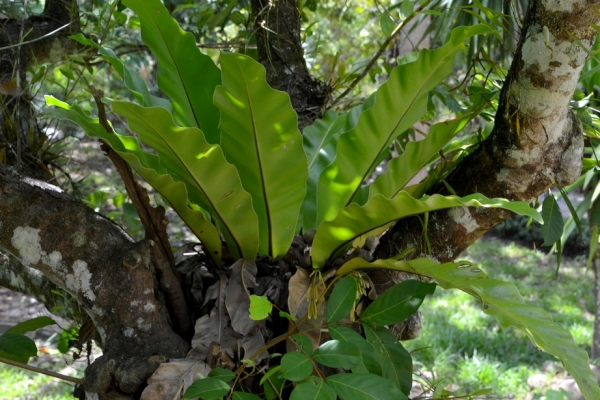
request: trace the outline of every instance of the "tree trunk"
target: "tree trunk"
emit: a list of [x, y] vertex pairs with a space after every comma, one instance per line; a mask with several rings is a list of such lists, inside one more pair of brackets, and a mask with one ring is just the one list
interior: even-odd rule
[[331, 88], [312, 77], [306, 65], [300, 35], [300, 17], [298, 7], [298, 0], [252, 0], [251, 2], [259, 59], [266, 69], [267, 81], [274, 88], [285, 91], [290, 95], [292, 104], [298, 115], [298, 124], [301, 131], [316, 119], [322, 117], [322, 109], [329, 96]]
[[[580, 175], [583, 146], [581, 124], [569, 109], [569, 104], [588, 54], [579, 44], [591, 48], [597, 33], [591, 26], [600, 24], [600, 16], [597, 12], [598, 2], [537, 1], [531, 1], [513, 63], [504, 83], [492, 134], [472, 154], [465, 158], [446, 180], [459, 197], [477, 192], [490, 196], [530, 202], [551, 187], [569, 185]], [[472, 243], [493, 227], [512, 215], [509, 211], [498, 209], [476, 208], [460, 208], [430, 213], [427, 230], [431, 251], [427, 247], [421, 223], [416, 217], [400, 221], [381, 239], [376, 258], [388, 258], [411, 246], [416, 249], [409, 257], [429, 257], [442, 263], [453, 260]], [[379, 274], [372, 279], [383, 288], [389, 286], [389, 275]], [[439, 185], [430, 192], [448, 194], [445, 186]]]
[[3, 248], [18, 258], [24, 266], [36, 269], [53, 282], [73, 296], [91, 318], [100, 336], [103, 353], [86, 371], [85, 388], [87, 392], [100, 394], [102, 398], [124, 395], [138, 397], [146, 380], [160, 364], [168, 359], [184, 357], [190, 345], [172, 330], [162, 293], [155, 277], [156, 251], [154, 241], [146, 240], [136, 243], [118, 226], [97, 214], [83, 203], [74, 200], [52, 185], [19, 176], [12, 168], [0, 165], [0, 191], [2, 198], [0, 205], [0, 242]]

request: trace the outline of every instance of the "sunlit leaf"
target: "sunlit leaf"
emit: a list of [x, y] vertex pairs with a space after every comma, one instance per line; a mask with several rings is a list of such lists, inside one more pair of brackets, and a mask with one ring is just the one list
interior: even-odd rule
[[[231, 251], [238, 257], [255, 258], [257, 250], [257, 241], [258, 219], [253, 209], [251, 196], [243, 189], [237, 169], [226, 161], [222, 149], [217, 145], [210, 145], [204, 138], [203, 132], [196, 128], [181, 128], [176, 126], [170, 114], [162, 108], [145, 108], [132, 103], [116, 101], [112, 103], [113, 110], [126, 118], [131, 129], [136, 132], [144, 143], [154, 148], [158, 153], [161, 164], [184, 182], [193, 202], [205, 209], [217, 220]], [[164, 190], [157, 188], [162, 195]]]
[[387, 199], [381, 195], [377, 195], [370, 199], [364, 206], [360, 206], [355, 203], [341, 210], [333, 220], [324, 222], [320, 225], [316, 233], [312, 250], [312, 257], [313, 267], [318, 268], [323, 267], [328, 259], [338, 256], [350, 244], [357, 238], [373, 230], [405, 217], [447, 208], [466, 206], [481, 207], [504, 208], [519, 214], [531, 217], [541, 223], [541, 217], [537, 211], [524, 202], [511, 202], [505, 199], [490, 199], [480, 194], [475, 194], [461, 198], [456, 196], [443, 196], [439, 195], [425, 196], [420, 199], [415, 199], [405, 192], [401, 192], [393, 199]]
[[349, 205], [381, 154], [386, 151], [391, 143], [397, 136], [417, 122], [427, 110], [428, 93], [453, 71], [454, 58], [459, 51], [464, 48], [464, 41], [470, 37], [493, 32], [489, 27], [482, 25], [460, 27], [453, 30], [447, 43], [435, 50], [422, 50], [418, 59], [414, 62], [396, 67], [390, 74], [388, 81], [379, 88], [375, 95], [375, 105], [361, 114], [358, 123], [354, 129], [340, 136], [334, 161], [321, 173], [318, 184], [318, 222], [332, 220], [340, 210]]
[[219, 132], [218, 128], [220, 111], [213, 103], [213, 96], [216, 86], [221, 84], [220, 70], [216, 66], [211, 58], [201, 53], [192, 34], [182, 30], [160, 0], [123, 0], [124, 4], [135, 12], [141, 22], [142, 39], [157, 59], [158, 67], [157, 77], [159, 88], [172, 100], [174, 117], [184, 127], [197, 127], [203, 130], [207, 141], [212, 144], [219, 143]]
[[141, 175], [146, 181], [160, 192], [199, 239], [207, 249], [209, 255], [220, 265], [222, 252], [222, 247], [219, 233], [214, 225], [206, 219], [205, 214], [201, 211], [189, 208], [188, 192], [184, 183], [176, 181], [161, 162], [158, 156], [143, 151], [138, 140], [134, 137], [108, 133], [99, 123], [97, 118], [90, 117], [77, 104], [72, 107], [49, 96], [45, 96], [48, 105], [54, 105], [60, 108], [45, 110], [45, 114], [59, 119], [64, 119], [72, 121], [79, 125], [89, 136], [103, 139]]
[[250, 318], [257, 321], [262, 320], [267, 318], [272, 311], [273, 306], [269, 299], [265, 296], [250, 295]]
[[412, 273], [430, 277], [445, 289], [457, 288], [475, 297], [481, 301], [484, 312], [496, 318], [502, 327], [513, 326], [526, 334], [536, 346], [560, 359], [565, 368], [575, 379], [586, 398], [600, 398], [600, 391], [595, 373], [590, 370], [588, 354], [576, 344], [571, 335], [567, 330], [554, 323], [550, 314], [541, 308], [526, 304], [515, 285], [510, 283], [488, 278], [484, 272], [467, 261], [452, 263], [439, 264], [434, 261], [423, 258], [408, 262], [393, 259], [379, 260], [369, 263], [359, 258], [355, 258], [348, 261], [345, 265], [347, 270], [356, 270], [362, 268], [385, 268]]
[[274, 90], [266, 83], [266, 73], [263, 66], [249, 57], [239, 54], [221, 54], [220, 63], [223, 72], [223, 85], [217, 88], [214, 98], [215, 104], [221, 109], [221, 145], [228, 161], [237, 167], [245, 190], [251, 194], [254, 208], [259, 217], [259, 253], [276, 257], [286, 254], [293, 239], [301, 205], [306, 193], [306, 180], [308, 175], [307, 160], [302, 145], [302, 137], [297, 126], [297, 116], [286, 93]]

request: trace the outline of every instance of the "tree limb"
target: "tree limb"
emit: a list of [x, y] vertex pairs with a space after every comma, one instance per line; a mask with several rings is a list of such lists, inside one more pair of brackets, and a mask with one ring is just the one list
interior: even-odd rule
[[75, 298], [91, 318], [102, 339], [103, 356], [94, 362], [86, 375], [86, 391], [104, 394], [111, 392], [134, 394], [161, 362], [169, 358], [183, 357], [190, 345], [170, 329], [165, 308], [160, 299], [160, 290], [155, 281], [153, 258], [154, 242], [146, 240], [136, 243], [117, 225], [60, 191], [57, 187], [19, 175], [10, 167], [0, 164], [0, 225], [0, 248], [18, 257], [23, 265], [36, 269]]
[[[599, 1], [575, 2], [544, 2], [537, 0], [530, 4], [516, 54], [502, 90], [494, 128], [487, 140], [473, 153], [464, 159], [446, 181], [461, 196], [478, 192], [490, 197], [499, 197], [530, 202], [551, 187], [569, 185], [580, 175], [583, 144], [581, 124], [568, 107], [588, 53], [576, 41], [590, 47], [594, 43], [597, 33], [591, 26], [600, 24]], [[493, 227], [512, 215], [508, 212], [500, 209], [472, 208], [462, 208], [430, 213], [427, 231], [432, 252], [427, 249], [421, 222], [414, 218], [399, 221], [382, 239], [376, 253], [377, 258], [388, 258], [409, 247], [417, 249], [409, 257], [428, 257], [441, 262], [452, 261], [472, 243]], [[384, 287], [389, 286], [389, 276], [372, 276], [374, 281]], [[431, 192], [447, 193], [445, 186], [440, 185]]]

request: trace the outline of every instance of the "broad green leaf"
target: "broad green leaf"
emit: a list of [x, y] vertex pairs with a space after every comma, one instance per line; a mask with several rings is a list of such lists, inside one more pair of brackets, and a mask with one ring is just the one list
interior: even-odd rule
[[19, 334], [6, 332], [0, 336], [0, 356], [8, 359], [26, 364], [31, 356], [32, 357], [37, 356], [37, 348], [34, 341], [26, 336]]
[[300, 384], [295, 387], [290, 396], [290, 400], [336, 400], [337, 396], [334, 390], [329, 387], [321, 378], [312, 376], [308, 380], [308, 381]]
[[376, 298], [361, 314], [360, 319], [364, 324], [376, 326], [392, 325], [401, 322], [417, 311], [426, 295], [432, 295], [435, 291], [436, 284], [423, 282], [416, 280], [407, 280], [395, 285]]
[[22, 334], [33, 331], [50, 325], [57, 324], [52, 318], [45, 316], [41, 317], [36, 317], [20, 323], [14, 326], [6, 331], [7, 333]]
[[190, 385], [184, 394], [182, 398], [194, 398], [198, 397], [204, 400], [217, 400], [226, 395], [230, 390], [229, 384], [217, 378], [205, 378], [197, 381]]
[[292, 335], [292, 339], [295, 343], [299, 349], [300, 349], [309, 356], [312, 355], [313, 351], [313, 346], [312, 342], [309, 337], [304, 334], [298, 334]]
[[594, 226], [599, 227], [600, 227], [600, 203], [596, 203], [596, 206], [595, 204], [591, 213], [591, 220]]
[[462, 118], [436, 124], [431, 127], [428, 134], [423, 140], [407, 142], [405, 151], [397, 157], [393, 159], [388, 163], [386, 171], [375, 180], [369, 187], [369, 198], [377, 194], [381, 194], [388, 198], [394, 198], [418, 172], [424, 168], [438, 153], [449, 141], [470, 119]]
[[45, 96], [48, 105], [55, 105], [60, 108], [46, 110], [45, 114], [56, 118], [70, 120], [79, 125], [89, 136], [103, 139], [122, 157], [152, 186], [160, 192], [203, 244], [212, 258], [220, 266], [222, 253], [220, 236], [215, 226], [207, 220], [203, 212], [191, 209], [188, 202], [188, 193], [184, 183], [175, 181], [158, 157], [143, 151], [138, 141], [134, 137], [108, 133], [99, 123], [97, 118], [93, 118], [83, 112], [81, 108], [76, 105], [72, 107], [50, 96]]
[[107, 62], [111, 64], [123, 79], [126, 86], [141, 105], [148, 107], [160, 107], [164, 108], [170, 112], [173, 110], [173, 106], [169, 100], [151, 95], [143, 79], [124, 64], [117, 56], [112, 49], [99, 46], [99, 52]]
[[209, 378], [213, 378], [221, 380], [224, 382], [229, 382], [235, 379], [236, 376], [234, 372], [228, 369], [222, 368], [213, 368], [208, 375]]
[[326, 382], [337, 394], [341, 398], [345, 400], [388, 400], [392, 399], [397, 400], [406, 400], [407, 398], [391, 381], [380, 376], [371, 374], [364, 374], [346, 373], [333, 375], [327, 378]]
[[284, 355], [281, 360], [281, 367], [279, 376], [286, 379], [294, 382], [303, 380], [313, 372], [313, 365], [310, 359], [305, 354], [297, 352], [289, 352]]
[[233, 400], [261, 400], [261, 398], [260, 397], [256, 395], [251, 393], [243, 392], [235, 391], [237, 392], [233, 392], [232, 397]]
[[544, 240], [543, 246], [550, 246], [560, 239], [564, 226], [564, 222], [560, 208], [553, 195], [550, 194], [545, 197], [542, 207], [542, 216], [544, 220], [544, 224], [542, 226], [542, 236]]
[[372, 344], [368, 342], [365, 338], [352, 329], [345, 326], [339, 326], [335, 325], [328, 328], [330, 334], [333, 339], [352, 343], [358, 347], [361, 352], [361, 356], [359, 364], [352, 369], [352, 372], [359, 373], [382, 375], [382, 368], [374, 348]]
[[452, 72], [455, 55], [464, 47], [464, 41], [474, 35], [487, 34], [494, 31], [482, 24], [468, 27], [460, 27], [453, 30], [447, 43], [435, 50], [422, 50], [418, 59], [414, 62], [396, 67], [390, 74], [389, 80], [379, 88], [375, 95], [375, 105], [361, 114], [358, 123], [354, 129], [340, 136], [334, 161], [321, 173], [318, 184], [318, 222], [332, 220], [340, 210], [349, 205], [363, 182], [374, 167], [375, 162], [397, 136], [417, 122], [427, 110], [428, 92], [434, 88]]
[[333, 368], [341, 368], [349, 370], [359, 364], [361, 355], [360, 349], [352, 343], [347, 341], [329, 340], [318, 347], [314, 352], [312, 356], [314, 360], [325, 366]]
[[259, 296], [252, 294], [250, 297], [250, 318], [254, 320], [263, 320], [267, 318], [272, 311], [273, 305], [266, 296]]
[[357, 288], [358, 288], [356, 280], [351, 277], [345, 277], [336, 283], [336, 284], [327, 302], [326, 315], [326, 323], [331, 324], [337, 322], [349, 315], [353, 305], [356, 300]]
[[348, 111], [340, 113], [330, 110], [325, 113], [322, 119], [317, 119], [312, 125], [305, 128], [303, 132], [303, 145], [308, 158], [309, 176], [307, 182], [307, 193], [302, 205], [302, 227], [305, 232], [317, 229], [317, 186], [320, 174], [335, 158], [338, 139], [341, 134], [350, 130], [356, 126], [360, 114], [373, 106], [375, 97], [371, 95], [366, 102]]
[[581, 225], [580, 220], [575, 209], [570, 200], [567, 191], [562, 187], [559, 188], [560, 193], [568, 208], [580, 235], [583, 237], [583, 233]]
[[269, 379], [273, 376], [280, 371], [281, 368], [280, 365], [279, 365], [271, 367], [265, 374], [264, 374], [259, 383], [259, 385], [262, 385]]
[[[265, 396], [268, 400], [281, 399], [281, 396], [286, 380], [282, 378], [280, 378], [276, 375], [273, 375], [267, 379], [264, 383], [263, 388], [264, 388]], [[278, 366], [273, 368], [280, 368]]]
[[380, 17], [380, 25], [383, 32], [385, 36], [389, 36], [395, 28], [396, 24], [389, 13], [388, 12], [384, 12]]
[[539, 222], [543, 221], [538, 212], [524, 202], [512, 202], [500, 198], [489, 199], [480, 194], [475, 194], [461, 198], [456, 196], [443, 196], [439, 195], [425, 196], [420, 199], [415, 199], [405, 192], [401, 192], [393, 199], [389, 199], [377, 194], [364, 205], [360, 206], [354, 203], [341, 210], [333, 220], [322, 222], [316, 233], [312, 250], [312, 260], [314, 268], [322, 268], [328, 259], [338, 256], [347, 246], [360, 236], [377, 228], [406, 217], [442, 209], [465, 206], [472, 207], [482, 207], [503, 208], [522, 215], [526, 215], [535, 219]]
[[182, 30], [177, 23], [171, 16], [160, 0], [123, 0], [124, 4], [133, 10], [139, 18], [141, 23], [142, 39], [156, 57], [158, 65], [157, 77], [159, 87], [171, 100], [173, 104], [173, 115], [178, 123], [186, 127], [197, 127], [203, 130], [207, 141], [212, 144], [216, 144], [220, 141], [218, 128], [220, 112], [212, 102], [215, 87], [221, 83], [220, 71], [209, 56], [203, 55], [196, 46], [196, 42], [193, 35]]
[[286, 254], [293, 239], [302, 201], [306, 193], [306, 181], [308, 173], [306, 156], [302, 147], [302, 137], [297, 126], [297, 116], [286, 93], [271, 89], [266, 81], [266, 73], [263, 66], [249, 57], [239, 54], [221, 54], [220, 61], [223, 77], [223, 86], [217, 88], [214, 100], [222, 114], [220, 126], [222, 130], [221, 143], [227, 160], [236, 166], [240, 174], [244, 188], [251, 194], [254, 208], [259, 217], [259, 254], [276, 257]]
[[513, 326], [525, 333], [537, 347], [560, 359], [567, 372], [574, 377], [586, 399], [600, 399], [600, 390], [595, 373], [589, 369], [589, 358], [586, 352], [575, 343], [569, 331], [554, 323], [550, 314], [541, 308], [526, 304], [514, 284], [489, 278], [483, 271], [467, 261], [439, 264], [434, 261], [424, 258], [412, 260], [410, 262], [391, 259], [368, 263], [358, 257], [347, 262], [341, 269], [352, 270], [374, 268], [384, 268], [412, 273], [430, 277], [445, 289], [455, 288], [463, 291], [479, 299], [482, 303], [484, 312], [496, 318], [502, 327]]
[[390, 380], [406, 395], [410, 393], [412, 386], [412, 379], [413, 365], [411, 356], [389, 330], [383, 327], [374, 327], [367, 325], [363, 325], [367, 339], [375, 347], [383, 372], [382, 376]]
[[216, 218], [228, 244], [235, 257], [255, 258], [257, 253], [257, 241], [258, 219], [253, 209], [251, 196], [243, 189], [237, 169], [226, 161], [220, 146], [209, 144], [205, 139], [202, 131], [197, 128], [182, 128], [175, 125], [169, 112], [162, 108], [145, 108], [129, 102], [116, 101], [112, 103], [113, 111], [127, 118], [129, 126], [143, 142], [156, 150], [163, 165], [185, 183], [192, 202], [200, 206]]

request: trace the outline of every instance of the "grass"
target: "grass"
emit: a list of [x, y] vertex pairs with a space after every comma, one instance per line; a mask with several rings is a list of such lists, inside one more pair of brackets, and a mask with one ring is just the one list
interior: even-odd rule
[[0, 381], [1, 385], [0, 394], [0, 399], [5, 400], [35, 400], [40, 399], [55, 400], [72, 399], [73, 384], [61, 381], [57, 379], [18, 368], [2, 364], [0, 364]]
[[[434, 296], [425, 300], [421, 309], [423, 313], [423, 329], [418, 339], [405, 343], [409, 351], [413, 350], [415, 364], [434, 372], [435, 376], [444, 378], [436, 383], [449, 390], [470, 393], [483, 388], [492, 388], [492, 394], [487, 398], [510, 398], [523, 399], [530, 390], [527, 384], [527, 377], [541, 372], [542, 363], [547, 360], [555, 361], [559, 365], [558, 360], [534, 347], [525, 335], [511, 328], [501, 329], [496, 320], [482, 312], [478, 301], [463, 292], [438, 288]], [[563, 261], [556, 277], [556, 258], [528, 249], [492, 239], [477, 242], [460, 258], [472, 260], [491, 277], [514, 283], [527, 301], [550, 312], [556, 322], [570, 331], [578, 345], [589, 351], [592, 340], [594, 305], [592, 271], [585, 271], [585, 260], [576, 258]], [[540, 394], [546, 389], [540, 389], [536, 393]]]
[[[72, 395], [74, 388], [74, 383], [5, 364], [0, 363], [0, 400], [68, 400], [75, 399]], [[71, 355], [63, 355], [52, 345], [37, 340], [38, 349], [42, 349], [37, 357], [31, 358], [28, 364], [40, 368], [76, 378], [83, 378], [83, 372], [87, 364], [87, 360], [85, 356], [74, 361]]]

